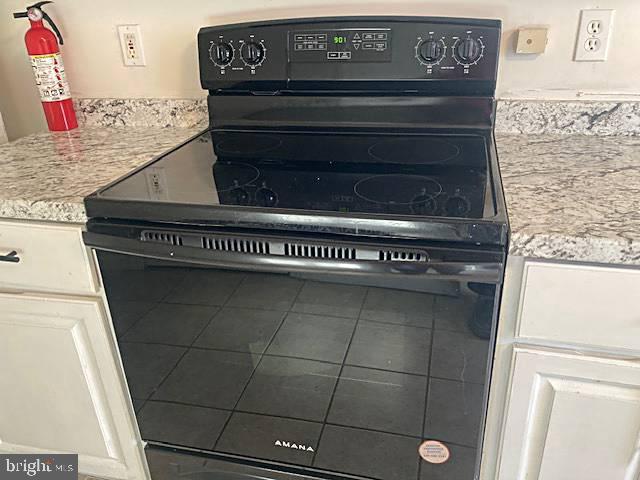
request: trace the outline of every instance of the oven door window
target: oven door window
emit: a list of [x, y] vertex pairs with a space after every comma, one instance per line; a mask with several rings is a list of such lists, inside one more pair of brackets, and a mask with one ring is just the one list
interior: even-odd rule
[[383, 480], [391, 479], [474, 478], [481, 438], [496, 290], [491, 284], [373, 275], [347, 275], [311, 273], [263, 273], [192, 266], [98, 251], [119, 348], [143, 439], [153, 444], [224, 454], [254, 461]]

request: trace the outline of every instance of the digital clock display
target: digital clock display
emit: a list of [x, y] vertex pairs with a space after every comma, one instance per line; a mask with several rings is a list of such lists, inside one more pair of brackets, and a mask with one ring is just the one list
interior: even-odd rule
[[347, 43], [347, 38], [346, 36], [338, 35], [334, 35], [333, 38], [333, 43], [337, 45], [338, 44], [343, 44]]

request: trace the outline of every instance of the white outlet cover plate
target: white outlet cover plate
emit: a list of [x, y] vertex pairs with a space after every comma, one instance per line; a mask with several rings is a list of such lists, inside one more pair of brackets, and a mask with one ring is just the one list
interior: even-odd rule
[[[613, 26], [614, 10], [602, 9], [586, 9], [581, 11], [581, 15], [574, 56], [574, 61], [606, 61]], [[596, 33], [592, 32], [589, 26], [594, 21], [600, 22], [601, 26], [600, 30]], [[599, 47], [594, 51], [588, 50], [588, 44], [596, 38], [599, 42]]]
[[[142, 42], [142, 37], [139, 25], [118, 25], [117, 28], [123, 60], [124, 66], [145, 66], [146, 64]], [[131, 36], [134, 38], [136, 53], [135, 58], [131, 58], [128, 54], [127, 42], [126, 38]]]

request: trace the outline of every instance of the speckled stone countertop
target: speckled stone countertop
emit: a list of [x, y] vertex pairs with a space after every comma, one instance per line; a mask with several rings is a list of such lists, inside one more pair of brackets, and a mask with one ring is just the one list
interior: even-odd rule
[[[497, 139], [500, 163], [512, 233], [510, 253], [529, 257], [640, 265], [640, 137], [569, 135], [550, 135], [498, 134]], [[84, 127], [70, 133], [35, 134], [0, 147], [0, 217], [83, 223], [86, 219], [82, 199], [97, 189], [196, 133], [201, 128], [122, 128]]]
[[197, 133], [202, 128], [125, 128], [83, 127], [67, 133], [43, 133], [30, 135], [0, 146], [0, 218], [13, 218], [84, 223], [86, 219], [83, 198], [94, 191]]
[[640, 137], [629, 137], [570, 135], [503, 135], [497, 135], [498, 153], [511, 230], [510, 253], [528, 257], [635, 265], [640, 265]]

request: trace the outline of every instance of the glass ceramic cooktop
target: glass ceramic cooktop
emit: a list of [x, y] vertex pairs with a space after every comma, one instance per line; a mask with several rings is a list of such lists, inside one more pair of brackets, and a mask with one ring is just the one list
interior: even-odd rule
[[101, 197], [122, 200], [155, 201], [185, 204], [230, 206], [381, 214], [481, 218], [485, 215], [487, 183], [487, 158], [485, 140], [482, 136], [365, 133], [230, 131], [206, 132], [100, 193]]

